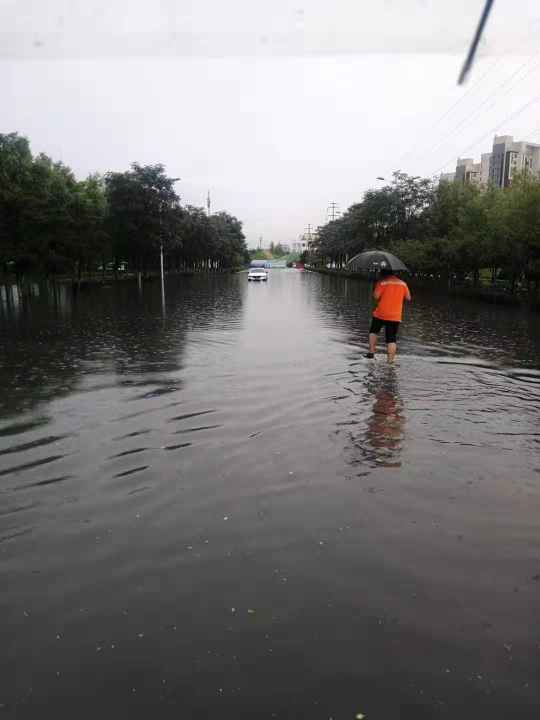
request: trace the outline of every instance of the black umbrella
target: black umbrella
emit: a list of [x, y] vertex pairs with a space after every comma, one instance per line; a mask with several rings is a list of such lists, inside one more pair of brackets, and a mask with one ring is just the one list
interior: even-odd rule
[[362, 270], [373, 271], [386, 269], [394, 271], [404, 271], [409, 272], [407, 266], [397, 257], [389, 252], [378, 250], [369, 250], [356, 255], [348, 261], [347, 265], [353, 270]]

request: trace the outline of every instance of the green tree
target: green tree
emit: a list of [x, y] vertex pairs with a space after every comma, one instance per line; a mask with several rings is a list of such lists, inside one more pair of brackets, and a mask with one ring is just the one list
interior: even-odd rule
[[145, 272], [152, 267], [157, 267], [160, 246], [163, 242], [166, 249], [170, 248], [174, 239], [179, 219], [180, 199], [173, 188], [176, 180], [166, 175], [164, 166], [160, 164], [143, 166], [133, 162], [130, 170], [123, 173], [108, 173], [105, 178], [108, 212], [108, 229], [111, 235], [116, 266], [124, 258], [139, 272]]

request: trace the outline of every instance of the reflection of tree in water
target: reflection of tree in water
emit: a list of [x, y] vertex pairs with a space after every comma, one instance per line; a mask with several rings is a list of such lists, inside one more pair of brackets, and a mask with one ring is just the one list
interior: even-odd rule
[[320, 275], [313, 281], [319, 285], [313, 295], [317, 298], [317, 302], [323, 317], [332, 328], [339, 328], [346, 332], [346, 341], [350, 344], [355, 346], [367, 344], [368, 338], [368, 330], [374, 305], [372, 298], [373, 284], [362, 280]]
[[114, 332], [111, 341], [114, 347], [113, 355], [116, 372], [120, 375], [138, 375], [173, 372], [181, 369], [187, 333], [194, 329], [222, 328], [229, 326], [240, 318], [245, 288], [237, 276], [202, 276], [188, 277], [171, 277], [167, 282], [166, 315], [162, 316], [161, 297], [158, 283], [131, 300], [138, 306], [138, 311], [114, 315]]
[[351, 463], [355, 465], [368, 464], [372, 466], [395, 467], [401, 467], [400, 459], [404, 432], [405, 417], [403, 401], [399, 393], [398, 383], [395, 368], [386, 365], [383, 369], [375, 368], [366, 377], [364, 383], [366, 391], [363, 395], [362, 402], [373, 402], [367, 419], [355, 423], [349, 431], [350, 444], [348, 448], [353, 455]]
[[114, 377], [113, 385], [156, 386], [150, 393], [159, 394], [180, 383], [165, 375], [181, 369], [187, 333], [193, 327], [223, 327], [236, 321], [241, 315], [244, 288], [237, 276], [222, 276], [214, 278], [172, 278], [167, 284], [167, 313], [163, 319], [159, 283], [148, 283], [140, 293], [135, 283], [125, 282], [109, 288], [92, 288], [75, 297], [68, 292], [44, 288], [39, 294], [21, 299], [20, 303], [3, 303], [0, 319], [0, 343], [3, 349], [0, 364], [0, 383], [4, 390], [0, 398], [0, 418], [13, 416], [33, 409], [39, 405], [75, 392], [84, 376], [94, 375]]
[[76, 386], [80, 370], [77, 359], [76, 344], [73, 340], [71, 325], [71, 294], [66, 286], [49, 286], [45, 284], [31, 286], [24, 295], [15, 286], [4, 289], [0, 301], [0, 344], [2, 351], [0, 362], [0, 385], [3, 389], [0, 399], [0, 418], [10, 417], [31, 410], [40, 403], [70, 393]]

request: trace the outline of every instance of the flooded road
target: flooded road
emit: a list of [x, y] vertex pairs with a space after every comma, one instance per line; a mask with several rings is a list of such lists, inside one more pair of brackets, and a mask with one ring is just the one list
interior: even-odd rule
[[369, 286], [359, 282], [276, 269], [267, 284], [248, 284], [246, 276], [169, 279], [165, 315], [158, 284], [145, 286], [142, 294], [130, 284], [84, 292], [75, 300], [64, 291], [26, 299], [0, 297], [0, 539], [1, 595], [0, 716], [8, 718], [228, 718], [415, 719], [539, 718], [540, 712], [540, 347], [537, 316], [465, 301], [417, 295], [406, 316], [396, 365], [363, 359], [370, 311]]

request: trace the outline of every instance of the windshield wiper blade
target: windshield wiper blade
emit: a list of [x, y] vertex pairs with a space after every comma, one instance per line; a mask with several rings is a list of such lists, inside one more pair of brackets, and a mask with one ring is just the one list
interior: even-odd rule
[[473, 64], [477, 49], [479, 43], [486, 24], [494, 2], [494, 0], [486, 0], [486, 3], [479, 21], [477, 29], [459, 77], [458, 80], [458, 86], [464, 83]]

